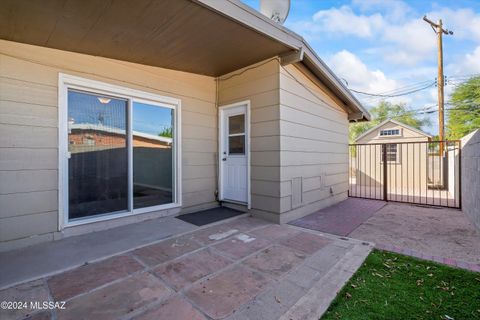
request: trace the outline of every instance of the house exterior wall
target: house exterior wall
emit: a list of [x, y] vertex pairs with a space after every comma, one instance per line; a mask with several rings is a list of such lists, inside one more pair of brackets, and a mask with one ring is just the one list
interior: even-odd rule
[[[81, 233], [159, 216], [191, 211], [214, 206], [217, 175], [217, 111], [215, 105], [215, 83], [214, 78], [120, 61], [0, 40], [0, 251], [61, 237], [65, 235]], [[171, 209], [164, 212], [149, 213], [66, 229], [60, 233], [58, 228], [58, 77], [59, 72], [180, 99], [182, 112], [182, 157], [183, 205], [181, 209]]]
[[[282, 67], [276, 59], [227, 75], [219, 83], [219, 106], [247, 100], [251, 101], [251, 213], [274, 222], [284, 223], [340, 201], [347, 197], [348, 183], [348, 116], [334, 97], [322, 84], [311, 80], [315, 77], [301, 66], [290, 65]], [[310, 88], [305, 90], [304, 85]], [[308, 91], [313, 90], [315, 95]], [[329, 193], [332, 187], [333, 194]]]
[[250, 121], [251, 183], [251, 209], [254, 214], [265, 214], [278, 213], [280, 209], [280, 163], [279, 152], [280, 148], [279, 107], [279, 65], [276, 59], [270, 59], [221, 77], [218, 82], [218, 102], [220, 106], [248, 100], [250, 101]]
[[346, 199], [348, 187], [348, 114], [340, 107], [341, 102], [337, 100], [331, 92], [319, 82], [303, 66], [289, 65], [280, 68], [280, 192], [280, 222], [287, 222]]

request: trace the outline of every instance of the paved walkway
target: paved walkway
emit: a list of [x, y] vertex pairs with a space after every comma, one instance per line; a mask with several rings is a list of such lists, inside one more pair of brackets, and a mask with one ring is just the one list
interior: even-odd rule
[[369, 243], [320, 233], [291, 226], [280, 226], [249, 217], [240, 217], [149, 244], [142, 247], [64, 272], [35, 280], [0, 291], [0, 301], [48, 301], [60, 303], [65, 300], [65, 309], [43, 310], [24, 309], [20, 310], [0, 310], [0, 319], [59, 319], [225, 319], [317, 319], [326, 310], [336, 294], [362, 263], [372, 248]]
[[[480, 235], [460, 210], [447, 208], [423, 206], [392, 202], [386, 203], [381, 201], [350, 198], [343, 202], [292, 222], [294, 225], [339, 235], [347, 235], [353, 238], [373, 242], [378, 249], [391, 251], [471, 270], [480, 272]], [[370, 215], [364, 212], [367, 207], [371, 209]]]

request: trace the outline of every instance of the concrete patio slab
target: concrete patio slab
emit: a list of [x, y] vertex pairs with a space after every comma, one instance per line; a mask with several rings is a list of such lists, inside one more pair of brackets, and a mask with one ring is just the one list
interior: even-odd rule
[[129, 250], [183, 233], [198, 229], [197, 227], [172, 217], [166, 217], [150, 220], [97, 232], [67, 238], [52, 242], [35, 245], [21, 249], [0, 253], [0, 289], [18, 283], [24, 282], [45, 275], [50, 275], [80, 266], [87, 263], [122, 253]]
[[242, 305], [248, 301], [253, 299], [263, 288], [270, 280], [261, 274], [240, 266], [236, 266], [219, 274], [216, 276], [205, 280], [193, 286], [185, 295], [198, 306], [205, 314], [214, 319], [221, 319], [231, 314]]
[[178, 260], [164, 264], [153, 271], [158, 275], [177, 291], [201, 278], [202, 278], [228, 266], [232, 262], [206, 248]]
[[447, 208], [421, 206], [397, 203], [389, 203], [356, 229], [348, 235], [355, 238], [373, 242], [382, 246], [388, 245], [403, 248], [406, 254], [413, 256], [417, 253], [480, 264], [480, 235], [460, 210]]
[[143, 272], [115, 283], [111, 285], [78, 297], [69, 301], [66, 309], [57, 311], [57, 316], [59, 320], [64, 319], [83, 319], [87, 320], [94, 319], [115, 320], [127, 315], [147, 305], [152, 302], [163, 299], [169, 296], [172, 292], [158, 278], [147, 272]]
[[280, 276], [287, 272], [302, 261], [307, 257], [304, 253], [281, 245], [274, 245], [258, 253], [244, 261], [244, 265], [259, 271], [272, 277], [275, 278]]
[[201, 245], [194, 241], [190, 239], [190, 235], [168, 240], [152, 245], [137, 249], [133, 253], [136, 257], [144, 263], [149, 266], [155, 266], [161, 263], [166, 262], [170, 260], [183, 255], [189, 252], [199, 249]]
[[390, 251], [437, 262], [474, 271], [480, 270], [480, 235], [462, 212], [457, 209], [390, 202], [386, 203], [381, 201], [364, 199], [349, 198], [343, 202], [300, 219], [291, 222], [292, 225], [339, 235], [344, 235], [374, 243], [378, 249]]
[[382, 201], [362, 199], [350, 198], [332, 206], [323, 209], [302, 218], [290, 222], [291, 225], [307, 228], [333, 234], [341, 236], [346, 236], [349, 234], [364, 222], [374, 215], [374, 213], [383, 207], [386, 203]]
[[53, 298], [58, 301], [62, 300], [66, 300], [72, 297], [88, 291], [102, 285], [127, 276], [143, 269], [143, 266], [133, 258], [128, 256], [120, 255], [96, 263], [85, 265], [73, 270], [51, 277], [47, 282]]
[[331, 241], [325, 238], [309, 233], [302, 232], [286, 239], [280, 242], [286, 246], [292, 248], [307, 254], [312, 254], [319, 250], [323, 247], [330, 243]]
[[176, 296], [166, 301], [156, 308], [151, 309], [145, 313], [135, 318], [135, 320], [157, 320], [161, 319], [178, 320], [206, 320], [206, 318], [189, 303], [180, 297]]
[[214, 245], [213, 248], [222, 252], [230, 257], [234, 259], [240, 259], [270, 245], [272, 243], [264, 239], [258, 238], [241, 233], [240, 233], [235, 236], [221, 243]]
[[[372, 248], [371, 244], [290, 226], [276, 226], [254, 218], [240, 217], [232, 220], [133, 249], [111, 257], [55, 275], [45, 277], [0, 291], [0, 298], [9, 301], [36, 301], [65, 302], [65, 309], [43, 310], [39, 309], [11, 310], [0, 310], [0, 319], [25, 319], [29, 317], [41, 319], [199, 319], [277, 319], [289, 312], [310, 294], [320, 294], [314, 288], [321, 282], [325, 291], [319, 303], [325, 310], [338, 292], [330, 288], [340, 288], [353, 274]], [[317, 306], [312, 304], [307, 311], [313, 316], [301, 319], [317, 319], [321, 314]], [[265, 235], [269, 240], [256, 235]]]

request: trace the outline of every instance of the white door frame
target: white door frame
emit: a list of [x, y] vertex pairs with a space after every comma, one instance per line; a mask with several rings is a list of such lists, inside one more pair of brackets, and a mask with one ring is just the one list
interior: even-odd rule
[[222, 161], [223, 156], [222, 152], [224, 139], [226, 138], [224, 133], [224, 129], [223, 114], [224, 110], [236, 107], [245, 106], [246, 108], [245, 122], [246, 126], [246, 145], [247, 167], [247, 208], [251, 210], [251, 165], [250, 161], [251, 157], [250, 152], [250, 141], [251, 143], [250, 134], [250, 100], [243, 101], [225, 105], [219, 106], [218, 109], [219, 114], [218, 121], [218, 161], [219, 165], [218, 184], [219, 188], [218, 193], [218, 197], [220, 201], [224, 200], [223, 193], [223, 171], [224, 161]]

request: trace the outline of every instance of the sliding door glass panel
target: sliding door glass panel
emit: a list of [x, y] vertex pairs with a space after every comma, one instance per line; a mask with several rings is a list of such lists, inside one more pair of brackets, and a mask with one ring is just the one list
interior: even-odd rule
[[133, 208], [141, 208], [171, 203], [174, 202], [174, 164], [173, 158], [174, 110], [169, 108], [134, 102], [133, 107], [132, 127], [133, 153]]
[[128, 211], [128, 178], [127, 125], [127, 110], [128, 104], [126, 100], [73, 90], [68, 90], [68, 150], [70, 155], [68, 163], [68, 181], [69, 220], [117, 212]]

